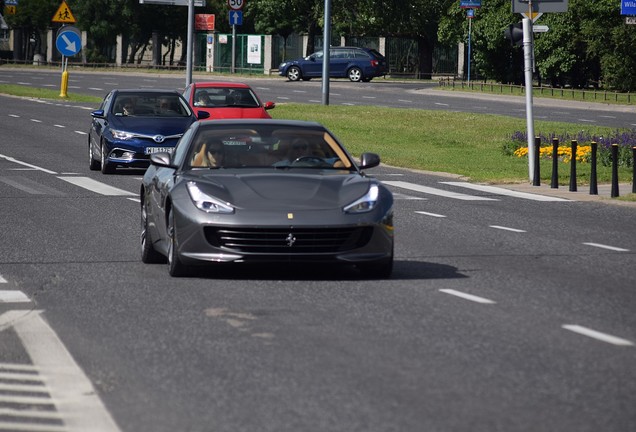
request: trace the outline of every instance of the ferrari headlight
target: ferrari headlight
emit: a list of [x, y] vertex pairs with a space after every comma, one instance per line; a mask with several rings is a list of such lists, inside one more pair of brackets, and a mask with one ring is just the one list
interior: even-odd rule
[[129, 132], [111, 129], [111, 134], [112, 134], [114, 138], [122, 140], [128, 140], [134, 137], [134, 134]]
[[187, 182], [187, 189], [192, 200], [196, 207], [206, 212], [213, 213], [231, 214], [234, 213], [234, 208], [229, 203], [225, 203], [201, 191], [195, 182]]
[[367, 193], [362, 197], [352, 203], [348, 205], [343, 208], [344, 212], [353, 214], [357, 213], [361, 213], [368, 212], [374, 209], [378, 201], [379, 193], [379, 189], [376, 184], [372, 184], [369, 189]]

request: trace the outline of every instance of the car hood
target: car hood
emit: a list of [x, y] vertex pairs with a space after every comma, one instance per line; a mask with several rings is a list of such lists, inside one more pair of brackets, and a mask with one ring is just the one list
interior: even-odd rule
[[226, 108], [221, 108], [205, 109], [197, 108], [197, 110], [209, 112], [211, 117], [207, 120], [224, 119], [258, 118], [272, 118], [264, 110], [263, 108], [250, 108], [228, 107]]
[[113, 129], [150, 135], [160, 134], [166, 136], [177, 134], [181, 134], [196, 120], [192, 117], [146, 117], [124, 116], [112, 116], [109, 120], [109, 126]]
[[368, 191], [371, 180], [359, 174], [346, 171], [322, 171], [307, 173], [308, 170], [296, 170], [304, 172], [242, 173], [223, 173], [215, 171], [214, 173], [187, 176], [184, 180], [193, 181], [206, 193], [229, 203], [238, 208], [260, 209], [267, 210], [275, 209], [280, 210], [290, 209], [299, 210], [320, 210], [341, 208], [361, 197]]

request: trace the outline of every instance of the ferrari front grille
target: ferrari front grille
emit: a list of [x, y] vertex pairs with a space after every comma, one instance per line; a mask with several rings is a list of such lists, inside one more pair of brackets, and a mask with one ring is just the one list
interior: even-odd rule
[[299, 227], [289, 228], [254, 228], [232, 227], [206, 227], [204, 230], [207, 241], [214, 246], [231, 250], [240, 253], [263, 254], [278, 254], [299, 255], [343, 252], [363, 247], [370, 240], [373, 228], [369, 227], [303, 228]]

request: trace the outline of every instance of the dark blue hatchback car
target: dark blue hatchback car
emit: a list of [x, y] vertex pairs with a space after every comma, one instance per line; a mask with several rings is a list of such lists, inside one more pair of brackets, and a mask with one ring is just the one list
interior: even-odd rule
[[[351, 81], [356, 82], [362, 81], [367, 82], [376, 77], [385, 75], [387, 71], [387, 65], [385, 57], [375, 49], [355, 47], [330, 47], [329, 52], [330, 59], [329, 66], [329, 75], [333, 78], [347, 78]], [[318, 51], [304, 58], [282, 62], [279, 67], [279, 75], [287, 77], [291, 81], [306, 80], [322, 76], [323, 58], [323, 51]]]
[[98, 110], [91, 112], [92, 120], [88, 138], [89, 166], [91, 170], [100, 170], [105, 174], [113, 173], [117, 167], [147, 168], [150, 163], [150, 155], [157, 152], [171, 152], [187, 128], [199, 119], [208, 118], [209, 114], [205, 112], [194, 113], [186, 101], [176, 90], [160, 90], [134, 89], [132, 90], [112, 90], [103, 100]]

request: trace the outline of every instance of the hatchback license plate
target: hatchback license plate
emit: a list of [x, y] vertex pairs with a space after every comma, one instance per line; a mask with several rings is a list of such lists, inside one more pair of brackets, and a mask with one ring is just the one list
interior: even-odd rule
[[146, 148], [145, 149], [145, 154], [148, 155], [160, 152], [166, 152], [171, 153], [174, 149], [170, 147], [148, 147]]

